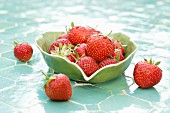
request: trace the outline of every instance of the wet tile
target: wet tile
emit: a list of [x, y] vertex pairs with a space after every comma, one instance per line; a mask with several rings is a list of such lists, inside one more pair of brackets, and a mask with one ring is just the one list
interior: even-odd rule
[[83, 106], [78, 104], [73, 103], [69, 101], [54, 101], [48, 100], [44, 102], [31, 107], [30, 108], [30, 113], [36, 112], [37, 113], [57, 113], [55, 112], [64, 113], [86, 113], [86, 112]]
[[71, 99], [72, 100], [82, 104], [96, 104], [101, 101], [110, 96], [111, 94], [110, 95], [109, 91], [93, 86], [76, 86], [78, 87], [74, 87], [73, 90], [73, 95]]
[[8, 103], [13, 106], [17, 108], [26, 108], [35, 104], [37, 104], [42, 101], [47, 99], [47, 97], [44, 92], [45, 91], [43, 91], [38, 88], [35, 87], [37, 86], [31, 87], [22, 85], [18, 85], [16, 86], [4, 91], [1, 91], [0, 96], [0, 101], [2, 101], [6, 103]]
[[157, 108], [159, 109], [155, 109], [150, 112], [151, 113], [170, 113], [170, 109], [168, 108]]
[[160, 102], [160, 98], [161, 98], [159, 93], [153, 86], [152, 88], [146, 89], [137, 88], [132, 92], [134, 93], [130, 93], [128, 94], [137, 98], [143, 99], [151, 102]]
[[22, 79], [22, 76], [32, 74], [33, 72], [33, 68], [30, 67], [26, 65], [15, 65], [17, 66], [12, 66], [1, 71], [0, 72], [1, 73], [0, 76], [5, 76], [3, 77], [9, 78], [13, 80], [18, 80]]
[[119, 90], [120, 91], [125, 88], [129, 86], [128, 85], [126, 81], [125, 75], [124, 74], [122, 75], [121, 76], [114, 79], [110, 81], [102, 83], [96, 84], [94, 85], [100, 87], [101, 87], [101, 88], [114, 91]]
[[[85, 113], [108, 113], [104, 111], [95, 110], [97, 111], [88, 111]], [[114, 113], [114, 112], [113, 111], [113, 113]]]
[[[0, 3], [0, 78], [0, 113], [54, 113], [58, 112], [65, 113], [117, 113], [117, 112], [124, 113], [146, 113], [144, 112], [153, 113], [170, 113], [170, 87], [169, 71], [170, 65], [166, 63], [170, 62], [169, 57], [170, 50], [169, 45], [170, 30], [169, 28], [170, 24], [169, 17], [170, 3], [168, 0], [160, 1], [154, 0], [150, 1], [144, 0], [143, 2], [133, 1], [128, 1], [124, 0], [122, 5], [122, 1], [104, 1], [94, 0], [95, 7], [91, 8], [87, 8], [90, 3], [83, 1], [77, 1], [69, 3], [65, 1], [60, 2], [55, 0], [53, 4], [45, 5], [50, 1], [39, 2], [42, 0], [20, 1], [13, 0]], [[134, 60], [127, 70], [125, 71], [125, 75], [133, 77], [133, 69], [136, 62], [143, 59], [143, 57], [153, 57], [162, 61], [160, 66], [163, 71], [163, 77], [160, 83], [153, 88], [144, 90], [137, 88], [136, 84], [129, 87], [132, 81], [126, 78], [118, 78], [112, 81], [106, 83], [96, 84], [92, 84], [95, 86], [81, 86], [73, 88], [73, 95], [70, 101], [64, 102], [55, 102], [48, 99], [43, 91], [44, 77], [39, 74], [42, 72], [36, 71], [41, 69], [46, 72], [49, 70], [39, 53], [35, 52], [35, 54], [29, 62], [21, 62], [14, 58], [12, 52], [14, 40], [23, 41], [27, 41], [32, 44], [36, 38], [40, 36], [44, 32], [53, 30], [54, 31], [63, 31], [65, 25], [69, 25], [72, 20], [78, 25], [92, 25], [92, 27], [98, 25], [99, 30], [101, 30], [104, 34], [113, 29], [113, 32], [125, 32], [132, 35], [131, 39], [135, 41], [139, 48], [135, 55]], [[122, 91], [126, 91], [127, 95], [119, 95]], [[71, 81], [71, 85], [75, 85], [75, 81]], [[96, 104], [101, 103], [98, 110]], [[29, 110], [24, 108], [29, 106]], [[57, 4], [61, 4], [57, 8]], [[43, 13], [43, 15], [36, 15], [39, 14]], [[1, 98], [3, 95], [6, 98]], [[12, 63], [15, 62], [16, 66]], [[65, 16], [69, 14], [71, 16]], [[69, 10], [74, 9], [76, 10]]]
[[14, 86], [15, 85], [15, 81], [14, 81], [10, 79], [8, 79], [4, 77], [0, 77], [0, 91], [5, 90]]
[[151, 108], [152, 110], [152, 106], [150, 106], [150, 104], [145, 101], [142, 101], [140, 100], [127, 95], [115, 95], [117, 96], [112, 96], [101, 103], [100, 102], [100, 106], [101, 110], [108, 112], [123, 112], [121, 113], [126, 112], [124, 113], [128, 112], [132, 112], [136, 111], [134, 112], [139, 113], [149, 112], [150, 110]]
[[22, 113], [18, 111], [12, 107], [8, 105], [1, 102], [0, 103], [0, 111], [4, 113]]
[[0, 42], [0, 49], [1, 47], [0, 52], [1, 53], [11, 50], [13, 48], [11, 46], [6, 44], [1, 44]]
[[[35, 53], [31, 56], [33, 57], [27, 62], [27, 65], [29, 65], [35, 68], [44, 69], [44, 68], [48, 68], [48, 67], [45, 62], [44, 59], [43, 59], [41, 54], [39, 53]], [[41, 66], [41, 67], [40, 68], [40, 66]]]
[[165, 103], [170, 109], [170, 96], [169, 99], [166, 100]]
[[12, 60], [16, 60], [15, 56], [14, 55], [13, 50], [11, 51], [9, 51], [2, 54], [1, 56]]
[[43, 87], [45, 83], [45, 77], [40, 73], [42, 72], [38, 73], [39, 72], [35, 73], [35, 72], [31, 74], [26, 75], [28, 74], [24, 75], [23, 74], [20, 78], [20, 79], [17, 80], [16, 83], [17, 86], [23, 86], [31, 88], [35, 88], [36, 89], [37, 88], [41, 90], [43, 90]]
[[1, 61], [0, 70], [7, 67], [14, 65], [15, 65], [15, 62], [11, 60], [1, 57], [0, 58], [0, 63]]
[[1, 55], [2, 57], [10, 59], [16, 61], [16, 64], [26, 64], [26, 62], [22, 62], [20, 61], [16, 58], [15, 57], [13, 51], [14, 50], [6, 52]]
[[90, 111], [99, 111], [98, 105], [92, 104], [94, 105], [86, 105], [87, 110]]

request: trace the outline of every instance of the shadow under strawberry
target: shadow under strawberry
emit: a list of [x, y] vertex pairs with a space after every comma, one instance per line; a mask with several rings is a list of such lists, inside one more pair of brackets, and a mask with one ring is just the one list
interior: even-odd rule
[[160, 102], [160, 96], [157, 90], [153, 87], [147, 89], [137, 88], [138, 89], [134, 90], [134, 93], [130, 94], [132, 96], [146, 100], [152, 102]]

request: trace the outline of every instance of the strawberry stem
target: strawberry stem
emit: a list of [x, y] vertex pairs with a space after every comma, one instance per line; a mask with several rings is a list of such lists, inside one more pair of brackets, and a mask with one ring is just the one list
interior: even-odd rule
[[74, 25], [74, 22], [71, 22], [71, 26], [73, 29]]
[[112, 29], [111, 31], [105, 36], [110, 36], [112, 32]]
[[110, 58], [114, 58], [110, 53], [109, 56]]
[[48, 82], [49, 78], [42, 70], [42, 73], [45, 77]]
[[51, 67], [50, 69], [50, 73], [52, 74], [52, 77], [54, 75], [54, 71]]
[[16, 46], [20, 44], [16, 41], [14, 41], [14, 46]]
[[[76, 62], [75, 63], [79, 62], [78, 61], [78, 59], [76, 59], [74, 55], [70, 54], [74, 59]], [[77, 58], [78, 58], [78, 57], [77, 56]]]
[[94, 29], [97, 29], [98, 25], [96, 25]]
[[66, 25], [65, 28], [67, 34], [68, 32], [67, 26]]

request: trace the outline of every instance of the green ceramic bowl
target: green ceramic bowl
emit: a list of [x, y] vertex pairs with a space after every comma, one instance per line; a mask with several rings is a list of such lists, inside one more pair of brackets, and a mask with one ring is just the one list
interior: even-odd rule
[[63, 34], [63, 32], [45, 32], [40, 38], [36, 39], [35, 43], [41, 52], [46, 63], [50, 68], [55, 69], [53, 70], [57, 73], [61, 73], [66, 74], [69, 78], [73, 80], [86, 82], [97, 83], [108, 81], [113, 79], [119, 76], [127, 69], [130, 64], [137, 49], [137, 47], [135, 43], [127, 36], [121, 33], [117, 33], [113, 34], [114, 40], [119, 40], [121, 41], [123, 45], [127, 45], [125, 48], [125, 59], [122, 61], [116, 64], [112, 64], [104, 67], [98, 70], [89, 77], [87, 77], [83, 71], [77, 64], [70, 62], [67, 58], [56, 55], [53, 55], [48, 53], [50, 45], [59, 37], [59, 35]]

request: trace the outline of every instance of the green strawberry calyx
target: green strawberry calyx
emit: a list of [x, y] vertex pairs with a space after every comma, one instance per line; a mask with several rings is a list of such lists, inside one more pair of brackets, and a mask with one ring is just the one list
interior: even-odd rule
[[153, 59], [152, 61], [152, 57], [149, 61], [146, 59], [143, 60], [151, 64], [155, 65], [159, 65], [161, 62], [162, 61], [155, 62]]
[[112, 29], [106, 36], [109, 37], [112, 33]]
[[65, 43], [64, 46], [61, 42], [59, 45], [59, 47], [54, 46], [55, 48], [55, 50], [51, 50], [51, 54], [63, 56], [66, 56], [72, 53], [74, 46], [75, 45], [69, 44], [68, 47]]
[[20, 45], [20, 43], [16, 41], [14, 41], [14, 46]]
[[[153, 59], [152, 61], [152, 57], [149, 61], [146, 59], [144, 59], [144, 61], [149, 63], [150, 64], [158, 66], [161, 62], [162, 61], [155, 62]], [[158, 67], [161, 71], [162, 71], [162, 69]]]
[[46, 82], [44, 86], [48, 86], [50, 81], [53, 79], [55, 79], [54, 76], [54, 70], [50, 68], [50, 72], [52, 73], [51, 77], [48, 77], [47, 74], [42, 71], [42, 73], [45, 77], [46, 78]]
[[73, 21], [72, 23], [71, 21], [71, 28], [68, 28], [67, 30], [67, 26], [65, 26], [66, 32], [67, 33], [69, 33], [71, 29], [75, 26]]

